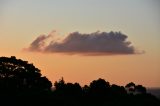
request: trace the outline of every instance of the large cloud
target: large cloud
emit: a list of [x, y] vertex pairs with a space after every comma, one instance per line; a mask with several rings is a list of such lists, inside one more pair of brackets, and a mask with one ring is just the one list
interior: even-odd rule
[[83, 34], [78, 32], [74, 32], [67, 35], [68, 36], [61, 37], [61, 38], [54, 33], [49, 34], [48, 36], [44, 35], [42, 35], [38, 37], [31, 43], [29, 47], [25, 49], [25, 50], [33, 52], [36, 51], [36, 52], [53, 53], [60, 53], [73, 54], [92, 55], [102, 55], [121, 54], [136, 54], [138, 53], [136, 49], [131, 45], [131, 42], [127, 41], [126, 42], [127, 36], [123, 34], [120, 32], [112, 32], [112, 31], [108, 33], [106, 32], [102, 32], [96, 31], [98, 32], [95, 32], [87, 34]]

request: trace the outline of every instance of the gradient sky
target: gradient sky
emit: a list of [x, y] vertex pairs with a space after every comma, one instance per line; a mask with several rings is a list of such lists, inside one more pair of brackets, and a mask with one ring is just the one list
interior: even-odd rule
[[[137, 84], [141, 84], [147, 87], [160, 87], [160, 19], [160, 1], [158, 0], [89, 0], [0, 0], [0, 56], [10, 56], [14, 55], [18, 58], [24, 59], [29, 61], [30, 63], [34, 63], [34, 65], [42, 70], [43, 75], [47, 76], [53, 82], [59, 79], [63, 76], [66, 81], [74, 82], [78, 82], [83, 85], [83, 84], [87, 84], [91, 81], [100, 77], [105, 79], [112, 83], [124, 85], [132, 81]], [[55, 54], [49, 53], [49, 54], [30, 52], [23, 52], [22, 49], [29, 46], [29, 44], [35, 40], [39, 35], [43, 34], [47, 35], [54, 30], [55, 30], [62, 36], [66, 35], [72, 32], [78, 31], [82, 33], [91, 33], [97, 31], [104, 31], [108, 32], [113, 31], [120, 31], [128, 36], [127, 40], [131, 41], [136, 48], [140, 50], [144, 50], [146, 52], [143, 54], [121, 55], [99, 56], [87, 56], [75, 55]]]

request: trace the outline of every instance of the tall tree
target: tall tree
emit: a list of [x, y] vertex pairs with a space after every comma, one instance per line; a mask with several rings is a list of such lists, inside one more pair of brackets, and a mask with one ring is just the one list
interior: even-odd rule
[[34, 65], [20, 59], [15, 59], [17, 58], [13, 56], [11, 57], [0, 57], [0, 90], [3, 91], [12, 91], [29, 90], [50, 90], [52, 84], [46, 77], [42, 76], [39, 69], [34, 66]]

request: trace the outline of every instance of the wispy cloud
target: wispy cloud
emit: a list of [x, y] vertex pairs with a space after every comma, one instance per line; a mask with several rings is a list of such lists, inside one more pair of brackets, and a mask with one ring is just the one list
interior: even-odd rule
[[137, 51], [133, 45], [131, 45], [131, 42], [126, 40], [128, 37], [120, 32], [112, 32], [112, 31], [108, 33], [106, 32], [101, 32], [99, 31], [91, 33], [87, 34], [85, 33], [75, 32], [71, 33], [66, 36], [61, 37], [56, 35], [55, 31], [48, 35], [41, 35], [34, 40], [27, 49], [26, 47], [25, 50], [32, 52], [54, 53], [61, 53], [72, 54], [91, 55], [108, 55], [119, 54], [117, 55], [124, 54], [132, 54], [143, 53], [138, 51]]

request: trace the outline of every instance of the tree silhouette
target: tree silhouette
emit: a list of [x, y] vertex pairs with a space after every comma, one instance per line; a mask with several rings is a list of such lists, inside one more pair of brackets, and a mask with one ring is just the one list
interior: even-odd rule
[[88, 93], [90, 89], [91, 88], [87, 85], [84, 85], [84, 87], [82, 89], [84, 93]]
[[81, 96], [82, 92], [82, 89], [80, 85], [78, 84], [80, 83], [73, 83], [75, 84], [71, 83], [65, 83], [64, 78], [63, 80], [63, 76], [62, 79], [60, 79], [57, 83], [57, 80], [54, 84], [55, 88], [56, 88], [56, 92], [62, 94], [63, 92], [63, 95], [70, 96]]
[[138, 93], [145, 94], [146, 92], [146, 88], [144, 86], [140, 85], [136, 85], [135, 87], [135, 91]]
[[124, 87], [123, 86], [119, 86], [114, 84], [112, 85], [111, 86], [111, 90], [112, 96], [116, 97], [119, 96], [126, 95], [127, 93]]
[[61, 80], [60, 78], [60, 80], [55, 82], [54, 85], [57, 91], [62, 90], [65, 88], [65, 82], [63, 78], [63, 76]]
[[1, 91], [8, 91], [6, 92], [12, 91], [35, 90], [49, 90], [51, 88], [52, 84], [46, 77], [42, 77], [42, 76], [39, 69], [37, 68], [32, 64], [30, 64], [26, 61], [24, 61], [20, 59], [15, 59], [17, 58], [13, 56], [11, 57], [0, 57], [0, 87]]
[[128, 93], [133, 94], [135, 91], [135, 87], [136, 85], [132, 82], [131, 82], [127, 84], [126, 85], [125, 87]]
[[141, 85], [137, 85], [132, 82], [128, 83], [125, 87], [128, 93], [131, 94], [145, 94], [146, 92], [146, 88], [145, 87]]
[[99, 78], [98, 80], [95, 80], [90, 83], [90, 88], [89, 92], [91, 96], [96, 98], [98, 101], [98, 99], [102, 99], [103, 97], [103, 99], [107, 96], [109, 96], [110, 90], [110, 86], [109, 82], [107, 82], [103, 79]]
[[109, 87], [110, 87], [110, 86], [109, 82], [107, 82], [103, 79], [99, 78], [98, 80], [95, 80], [90, 83], [90, 87], [91, 89], [100, 90], [105, 89]]
[[160, 106], [160, 100], [154, 96], [146, 92], [146, 88], [145, 87], [141, 85], [137, 85], [132, 82], [128, 83], [125, 87], [116, 85], [114, 84], [110, 85], [110, 83], [100, 78], [96, 80], [94, 80], [88, 85], [83, 86], [85, 87], [81, 87], [79, 83], [72, 83], [68, 82], [66, 83], [63, 78], [58, 81], [54, 82], [55, 90], [51, 90], [52, 83], [44, 76], [42, 76], [39, 69], [34, 66], [34, 65], [20, 59], [15, 59], [17, 58], [13, 56], [11, 57], [0, 57], [0, 104], [3, 106], [12, 106], [10, 105], [19, 106], [73, 106], [118, 106], [116, 105], [125, 106]]

